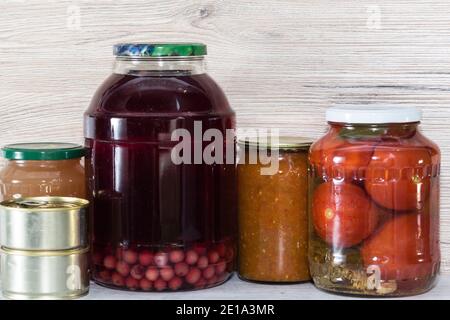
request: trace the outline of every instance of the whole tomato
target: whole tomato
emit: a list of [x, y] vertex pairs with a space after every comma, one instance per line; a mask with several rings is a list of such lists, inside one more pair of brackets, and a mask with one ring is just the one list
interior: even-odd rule
[[319, 141], [317, 145], [313, 145], [311, 149], [310, 158], [311, 163], [322, 170], [328, 171], [328, 175], [330, 175], [335, 179], [345, 179], [346, 181], [361, 180], [364, 178], [364, 172], [370, 161], [375, 147], [375, 143], [370, 141], [344, 140], [336, 137], [335, 137]]
[[379, 228], [372, 236], [365, 240], [361, 247], [361, 254], [365, 267], [372, 265], [378, 266], [380, 269], [381, 280], [409, 280], [426, 277], [432, 274], [433, 270], [437, 270], [440, 252], [439, 251], [438, 229], [434, 228], [431, 219], [439, 219], [427, 210], [423, 212], [413, 212], [396, 214]]
[[313, 221], [314, 228], [319, 236], [328, 243], [334, 247], [350, 247], [359, 243], [370, 235], [376, 227], [379, 219], [379, 209], [370, 200], [361, 188], [350, 183], [339, 183], [327, 182], [318, 186], [314, 192], [312, 201]]
[[432, 163], [432, 156], [429, 150], [422, 148], [418, 148], [406, 147], [398, 145], [386, 145], [376, 147], [374, 153], [366, 171], [365, 178], [365, 188], [368, 193], [376, 203], [386, 208], [396, 210], [406, 210], [421, 209], [429, 196], [430, 190], [430, 178], [426, 176], [429, 172], [428, 169]]

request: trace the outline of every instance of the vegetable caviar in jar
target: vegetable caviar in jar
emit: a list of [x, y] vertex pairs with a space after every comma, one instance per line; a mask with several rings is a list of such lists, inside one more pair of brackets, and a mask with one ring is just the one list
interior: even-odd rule
[[[236, 173], [234, 156], [235, 142], [234, 138], [235, 116], [222, 90], [205, 71], [206, 46], [202, 44], [174, 43], [160, 44], [119, 44], [113, 48], [116, 56], [114, 72], [99, 89], [85, 115], [85, 129], [86, 145], [90, 151], [86, 163], [93, 222], [93, 279], [99, 284], [118, 289], [146, 291], [164, 291], [191, 290], [215, 286], [227, 280], [234, 269], [236, 226]], [[211, 140], [215, 151], [211, 159], [202, 156], [211, 152]], [[230, 152], [233, 157], [224, 159]]]
[[[289, 137], [280, 137], [278, 143], [266, 143], [253, 139], [244, 140], [239, 142], [240, 148], [246, 151], [240, 154], [246, 157], [240, 161], [238, 166], [239, 212], [239, 276], [243, 279], [264, 282], [297, 282], [310, 280], [307, 255], [308, 227], [307, 207], [308, 187], [308, 150], [311, 143], [309, 139]], [[265, 150], [269, 154], [270, 166], [265, 160], [258, 156]]]
[[422, 135], [418, 127], [422, 113], [415, 108], [384, 105], [344, 105], [327, 109], [328, 133], [313, 144], [310, 150], [310, 235], [309, 250], [310, 272], [316, 286], [326, 290], [350, 294], [380, 296], [400, 296], [418, 294], [428, 290], [435, 284], [440, 262], [439, 235], [439, 186], [440, 152], [438, 146]]

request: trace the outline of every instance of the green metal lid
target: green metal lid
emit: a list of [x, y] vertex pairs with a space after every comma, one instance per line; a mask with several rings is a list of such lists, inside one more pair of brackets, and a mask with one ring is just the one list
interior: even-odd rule
[[309, 149], [313, 141], [311, 138], [302, 137], [286, 136], [281, 136], [276, 139], [272, 137], [268, 137], [265, 139], [260, 139], [257, 137], [249, 137], [238, 139], [238, 144], [256, 148], [279, 149], [283, 150], [292, 149]]
[[5, 145], [2, 149], [3, 157], [10, 160], [63, 160], [79, 158], [83, 157], [85, 154], [85, 148], [79, 145], [70, 143], [57, 143], [50, 142], [46, 143], [25, 143]]
[[168, 57], [181, 56], [179, 57], [188, 56], [203, 56], [207, 54], [207, 48], [205, 44], [199, 43], [124, 43], [120, 44], [116, 44], [113, 49], [114, 56], [125, 57]]

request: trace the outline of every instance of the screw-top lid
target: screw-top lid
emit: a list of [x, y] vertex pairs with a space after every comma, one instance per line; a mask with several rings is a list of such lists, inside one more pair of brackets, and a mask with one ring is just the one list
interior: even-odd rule
[[152, 57], [195, 56], [203, 56], [207, 54], [207, 48], [205, 44], [199, 43], [124, 43], [120, 44], [116, 44], [113, 49], [114, 55], [122, 57]]
[[79, 145], [70, 143], [54, 143], [51, 142], [47, 143], [25, 143], [5, 145], [2, 149], [3, 157], [10, 160], [63, 160], [79, 158], [83, 157], [85, 154], [85, 148]]
[[265, 139], [260, 139], [257, 137], [250, 137], [242, 138], [238, 139], [238, 144], [253, 147], [272, 149], [279, 149], [283, 150], [288, 149], [308, 149], [312, 143], [314, 139], [304, 137], [284, 136], [277, 137], [277, 139], [274, 139], [270, 136]]
[[336, 105], [326, 110], [326, 120], [330, 122], [346, 123], [365, 124], [399, 123], [403, 123], [420, 122], [422, 114], [418, 108], [414, 107], [408, 107], [392, 104], [343, 104], [341, 105]]

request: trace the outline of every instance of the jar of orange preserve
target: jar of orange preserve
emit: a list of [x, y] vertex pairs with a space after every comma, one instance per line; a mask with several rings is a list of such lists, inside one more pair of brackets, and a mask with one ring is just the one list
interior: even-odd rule
[[308, 150], [311, 143], [310, 139], [290, 137], [280, 137], [276, 143], [272, 137], [269, 142], [255, 139], [239, 140], [240, 149], [238, 170], [239, 210], [239, 250], [238, 267], [239, 275], [242, 279], [260, 282], [283, 283], [302, 282], [310, 279], [308, 268], [307, 252], [308, 230], [307, 204]]
[[309, 257], [311, 274], [316, 286], [326, 290], [342, 293], [375, 296], [402, 296], [422, 293], [430, 289], [435, 283], [440, 263], [439, 236], [439, 184], [440, 152], [438, 146], [423, 135], [419, 128], [421, 113], [417, 108], [392, 105], [343, 105], [327, 109], [328, 132], [311, 147], [310, 154], [311, 169], [310, 190], [311, 202]]
[[5, 166], [0, 172], [0, 201], [16, 198], [38, 196], [68, 196], [72, 197], [85, 198], [85, 190], [84, 169], [81, 163], [81, 159], [85, 155], [85, 151], [84, 147], [74, 144], [66, 143], [25, 143], [21, 144], [14, 144], [8, 145], [2, 148], [3, 157], [7, 160]]

